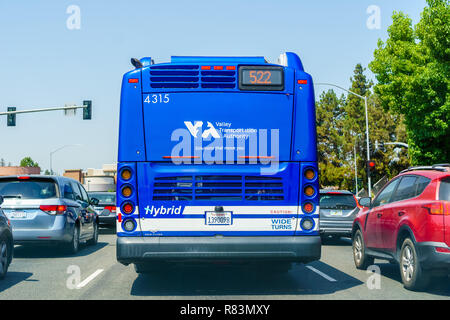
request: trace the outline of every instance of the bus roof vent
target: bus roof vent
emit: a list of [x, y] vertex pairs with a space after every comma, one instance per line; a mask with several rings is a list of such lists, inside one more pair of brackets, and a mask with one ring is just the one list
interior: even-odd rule
[[236, 87], [236, 79], [237, 79], [235, 70], [201, 70], [201, 88], [225, 88], [232, 89]]
[[151, 88], [189, 88], [193, 89], [200, 88], [206, 89], [211, 88], [232, 89], [236, 88], [237, 81], [236, 70], [223, 70], [223, 68], [219, 70], [212, 69], [200, 71], [199, 65], [160, 64], [162, 65], [154, 65], [150, 66], [150, 84]]

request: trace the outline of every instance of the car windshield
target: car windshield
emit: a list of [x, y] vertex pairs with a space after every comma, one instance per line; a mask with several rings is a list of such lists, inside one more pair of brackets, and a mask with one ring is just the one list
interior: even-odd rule
[[99, 200], [99, 204], [115, 204], [116, 202], [116, 197], [115, 193], [105, 194], [107, 193], [89, 193], [89, 197], [91, 198], [95, 198]]
[[320, 195], [320, 208], [323, 209], [335, 209], [350, 210], [354, 209], [357, 205], [355, 199], [352, 195], [348, 194], [328, 193], [324, 193]]
[[57, 198], [56, 184], [53, 180], [45, 179], [37, 179], [31, 178], [26, 180], [10, 179], [0, 179], [0, 195], [6, 198], [33, 199], [40, 199]]

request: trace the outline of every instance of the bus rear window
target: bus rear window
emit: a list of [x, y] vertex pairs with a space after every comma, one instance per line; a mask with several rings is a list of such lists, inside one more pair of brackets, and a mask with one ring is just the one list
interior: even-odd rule
[[47, 179], [41, 179], [31, 178], [26, 180], [12, 179], [0, 179], [0, 195], [4, 197], [5, 199], [9, 198], [28, 199], [40, 199], [57, 198], [57, 191], [56, 184], [53, 180]]
[[450, 177], [446, 177], [441, 180], [439, 191], [439, 200], [441, 200], [450, 201]]

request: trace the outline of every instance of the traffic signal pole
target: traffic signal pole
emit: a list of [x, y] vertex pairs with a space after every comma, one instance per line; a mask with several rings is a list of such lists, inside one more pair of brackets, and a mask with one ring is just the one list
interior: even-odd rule
[[29, 113], [42, 112], [60, 110], [66, 110], [81, 109], [88, 108], [88, 105], [79, 106], [73, 105], [75, 106], [59, 107], [48, 108], [38, 109], [26, 110], [18, 111], [14, 111], [0, 112], [0, 116], [3, 115], [9, 115], [16, 114]]

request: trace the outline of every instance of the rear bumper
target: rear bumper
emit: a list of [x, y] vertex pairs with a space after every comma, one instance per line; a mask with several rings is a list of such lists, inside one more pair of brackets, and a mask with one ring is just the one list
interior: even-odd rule
[[450, 251], [450, 248], [445, 243], [435, 242], [417, 242], [416, 244], [417, 252], [421, 262], [422, 266], [426, 269], [446, 269], [450, 272], [450, 253], [439, 252], [435, 250], [438, 247], [445, 248]]
[[351, 235], [353, 224], [353, 220], [346, 221], [342, 221], [324, 220], [322, 217], [320, 220], [320, 232], [321, 234], [330, 235]]
[[100, 224], [115, 225], [116, 223], [116, 217], [115, 215], [109, 216], [100, 216], [99, 214], [98, 219], [99, 217], [99, 222]]
[[121, 263], [126, 265], [132, 263], [136, 263], [148, 261], [211, 260], [238, 260], [243, 261], [262, 260], [296, 262], [307, 262], [319, 260], [321, 255], [321, 241], [319, 236], [295, 236], [289, 237], [284, 237], [118, 237], [116, 249], [117, 251], [117, 260]]
[[61, 226], [56, 226], [51, 229], [14, 229], [12, 231], [15, 244], [36, 243], [55, 242], [67, 242], [71, 241], [72, 237], [74, 224], [66, 223]]

